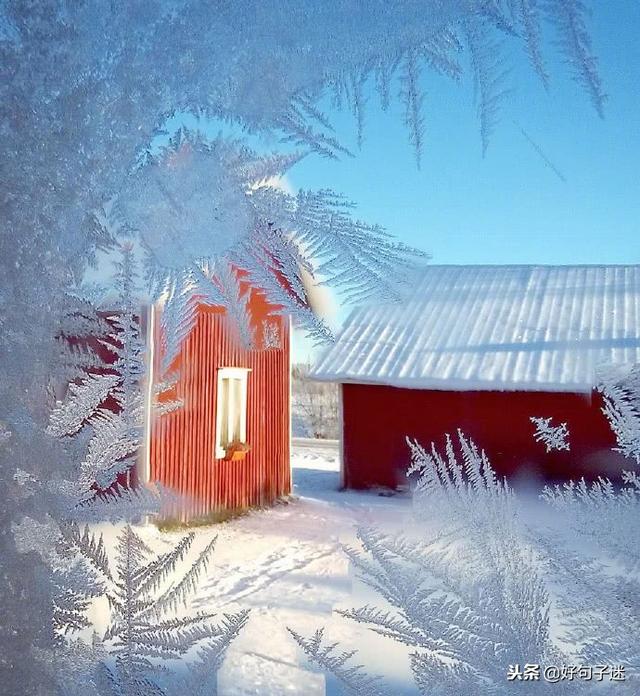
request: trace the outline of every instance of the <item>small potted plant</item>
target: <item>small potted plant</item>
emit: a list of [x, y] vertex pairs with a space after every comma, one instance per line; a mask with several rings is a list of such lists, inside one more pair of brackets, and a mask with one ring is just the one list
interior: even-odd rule
[[225, 450], [225, 455], [224, 459], [228, 461], [238, 461], [244, 459], [247, 453], [250, 449], [250, 446], [246, 443], [238, 441], [233, 442], [228, 444]]

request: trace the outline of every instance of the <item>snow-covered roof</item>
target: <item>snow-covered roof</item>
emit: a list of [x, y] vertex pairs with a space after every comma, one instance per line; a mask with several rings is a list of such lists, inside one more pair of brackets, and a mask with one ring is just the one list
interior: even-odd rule
[[427, 389], [458, 390], [492, 390], [589, 391], [594, 386], [596, 369], [602, 365], [640, 363], [640, 266], [448, 266], [427, 266], [406, 302], [366, 306], [352, 311], [338, 337], [317, 362], [311, 374], [317, 379], [343, 382], [376, 383]]

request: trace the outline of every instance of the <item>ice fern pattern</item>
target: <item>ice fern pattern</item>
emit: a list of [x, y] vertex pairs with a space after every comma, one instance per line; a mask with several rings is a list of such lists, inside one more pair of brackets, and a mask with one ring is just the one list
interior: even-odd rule
[[[562, 533], [531, 529], [521, 521], [516, 497], [505, 481], [497, 478], [486, 455], [460, 432], [458, 452], [448, 436], [444, 454], [409, 440], [412, 464], [408, 472], [416, 477], [414, 496], [416, 528], [398, 535], [367, 528], [358, 531], [359, 548], [344, 547], [358, 576], [377, 593], [382, 602], [337, 612], [347, 619], [361, 623], [382, 636], [410, 647], [414, 682], [421, 693], [455, 696], [465, 693], [511, 694], [521, 689], [538, 693], [592, 693], [592, 683], [570, 679], [557, 684], [544, 681], [506, 681], [508, 665], [626, 665], [625, 683], [616, 684], [616, 693], [636, 694], [639, 682], [640, 608], [640, 560], [639, 529], [640, 479], [635, 472], [624, 472], [622, 489], [603, 477], [591, 485], [583, 480], [545, 488], [541, 498], [562, 514]], [[343, 662], [326, 660], [325, 650], [340, 655], [336, 644], [323, 645], [323, 634], [318, 632], [312, 640], [293, 635], [310, 659], [327, 671], [343, 668]], [[551, 604], [564, 630], [560, 640], [551, 636]], [[554, 592], [552, 602], [542, 573]], [[625, 397], [637, 398], [629, 386]]]
[[[26, 532], [25, 518], [54, 528], [80, 505], [87, 516], [88, 481], [96, 473], [103, 484], [118, 473], [137, 439], [136, 394], [109, 385], [110, 394], [126, 403], [127, 413], [81, 422], [107, 384], [85, 384], [98, 392], [68, 392], [78, 411], [55, 404], [58, 386], [73, 381], [78, 388], [97, 367], [91, 350], [70, 348], [63, 336], [105, 336], [87, 298], [78, 292], [87, 271], [104, 251], [113, 253], [125, 238], [134, 238], [148, 250], [144, 276], [154, 293], [166, 295], [173, 342], [188, 331], [193, 291], [218, 302], [220, 291], [210, 283], [216, 264], [229, 263], [245, 270], [275, 299], [284, 293], [269, 264], [281, 265], [291, 291], [286, 309], [319, 341], [329, 337], [328, 328], [314, 319], [296, 294], [298, 249], [291, 218], [319, 219], [322, 233], [335, 234], [334, 241], [310, 239], [328, 263], [344, 252], [349, 262], [330, 272], [346, 293], [358, 297], [389, 289], [388, 278], [373, 265], [377, 237], [352, 221], [323, 194], [311, 201], [325, 206], [322, 216], [309, 215], [263, 180], [270, 171], [284, 171], [295, 157], [346, 156], [319, 104], [327, 95], [353, 111], [361, 134], [366, 134], [366, 85], [371, 82], [386, 105], [394, 98], [399, 84], [409, 133], [417, 155], [424, 141], [421, 105], [424, 76], [436, 73], [460, 80], [469, 21], [479, 37], [523, 42], [538, 72], [544, 61], [543, 29], [549, 23], [558, 30], [562, 51], [599, 111], [605, 101], [585, 24], [585, 6], [578, 0], [559, 0], [539, 6], [531, 0], [418, 3], [359, 2], [312, 3], [289, 0], [265, 8], [241, 1], [212, 13], [211, 2], [71, 3], [55, 0], [34, 3], [9, 0], [0, 8], [0, 104], [3, 142], [0, 253], [0, 403], [4, 404], [0, 481], [7, 492], [0, 517], [0, 555], [4, 562], [0, 604], [0, 666], [10, 674], [2, 684], [9, 693], [39, 694], [51, 692], [51, 664], [70, 680], [59, 693], [86, 694], [105, 679], [91, 669], [92, 647], [69, 642], [69, 662], [61, 659], [50, 629], [58, 576], [39, 554], [18, 551], [12, 525]], [[258, 164], [241, 145], [220, 140], [209, 153], [198, 149], [190, 161], [179, 147], [159, 158], [154, 145], [172, 119], [185, 113], [225, 123], [290, 149]], [[143, 514], [148, 494], [131, 492], [118, 497], [127, 514]], [[99, 499], [90, 514], [116, 518], [115, 506]], [[259, 209], [258, 223], [237, 226], [225, 203], [232, 204], [243, 224]], [[117, 358], [131, 363], [130, 382], [135, 381], [135, 352], [124, 352]], [[104, 427], [88, 459], [86, 450], [95, 428]], [[202, 256], [216, 255], [204, 276]], [[101, 443], [115, 443], [108, 458], [103, 456]], [[396, 252], [382, 244], [383, 262]], [[348, 284], [348, 272], [355, 267], [356, 286]], [[165, 215], [168, 227], [152, 229]], [[70, 683], [77, 672], [84, 687]]]
[[[344, 548], [360, 578], [380, 596], [386, 609], [369, 605], [338, 612], [346, 618], [361, 623], [380, 635], [409, 646], [414, 680], [421, 693], [457, 696], [464, 693], [510, 694], [518, 686], [506, 681], [507, 665], [528, 663], [549, 664], [565, 658], [551, 640], [549, 629], [549, 598], [540, 574], [537, 552], [529, 543], [518, 515], [514, 494], [505, 482], [496, 477], [485, 454], [460, 432], [458, 436], [460, 458], [448, 437], [444, 457], [433, 446], [429, 451], [410, 441], [413, 474], [417, 475], [415, 502], [418, 530], [413, 534], [387, 534], [375, 529], [359, 529], [359, 548]], [[525, 685], [537, 693], [555, 693], [554, 685], [542, 683]], [[313, 661], [318, 649], [313, 642], [300, 643]]]
[[609, 370], [600, 375], [598, 390], [603, 394], [603, 413], [607, 418], [616, 437], [617, 443], [617, 451], [621, 452], [625, 457], [635, 460], [636, 464], [640, 463], [640, 369], [637, 365], [623, 370]]
[[[85, 502], [93, 497], [95, 483], [102, 489], [108, 489], [116, 480], [119, 474], [126, 473], [133, 465], [142, 438], [143, 404], [141, 384], [144, 374], [144, 347], [140, 327], [140, 311], [135, 302], [135, 272], [132, 246], [122, 245], [121, 260], [116, 263], [115, 284], [118, 291], [117, 306], [107, 319], [110, 332], [92, 337], [114, 356], [110, 363], [97, 366], [97, 371], [76, 375], [76, 382], [70, 384], [66, 398], [51, 411], [48, 434], [61, 438], [71, 437], [86, 426], [91, 432], [86, 455], [81, 464], [77, 484], [79, 502]], [[110, 398], [113, 404], [111, 408], [104, 406]]]
[[[561, 590], [562, 619], [567, 639], [580, 647], [580, 657], [586, 664], [623, 664], [628, 666], [623, 693], [635, 693], [640, 687], [640, 600], [640, 481], [636, 471], [624, 471], [622, 475], [622, 487], [603, 477], [590, 484], [583, 480], [545, 487], [541, 497], [551, 506], [560, 512], [571, 533], [570, 538], [555, 536], [542, 541], [550, 572]], [[638, 462], [640, 447], [637, 406], [640, 396], [637, 366], [616, 370], [609, 370], [601, 376], [600, 390], [604, 398], [603, 410], [617, 439], [619, 451]], [[576, 552], [576, 546], [581, 549], [585, 544], [592, 553]]]
[[[227, 647], [246, 623], [248, 612], [227, 613], [220, 617], [206, 613], [177, 614], [176, 610], [186, 605], [207, 569], [215, 544], [215, 538], [206, 545], [189, 565], [188, 555], [194, 540], [194, 534], [185, 535], [169, 552], [154, 556], [138, 534], [127, 524], [119, 535], [115, 568], [111, 569], [102, 541], [86, 530], [82, 534], [74, 526], [65, 537], [68, 548], [89, 564], [103, 585], [111, 612], [109, 627], [102, 638], [94, 640], [94, 651], [105, 656], [102, 666], [112, 693], [125, 696], [167, 696], [180, 693], [180, 689], [188, 688], [181, 693], [216, 694], [216, 674]], [[198, 657], [189, 665], [189, 678], [174, 677], [166, 668], [172, 660], [182, 659], [191, 651]]]
[[319, 667], [335, 676], [340, 686], [342, 692], [348, 696], [383, 696], [385, 692], [379, 688], [380, 679], [366, 674], [361, 666], [348, 663], [355, 655], [357, 651], [341, 651], [336, 643], [328, 643], [324, 638], [324, 629], [318, 629], [312, 638], [307, 639], [289, 628], [289, 633], [311, 661]]
[[61, 437], [74, 434], [80, 430], [89, 418], [97, 412], [98, 408], [115, 387], [119, 380], [119, 376], [109, 374], [105, 375], [89, 375], [79, 384], [69, 384], [68, 400], [59, 404], [52, 412], [49, 426], [47, 431], [50, 435]]
[[577, 82], [582, 85], [589, 95], [592, 103], [598, 114], [603, 117], [606, 97], [599, 74], [596, 60], [592, 52], [590, 37], [585, 24], [585, 19], [586, 4], [581, 0], [571, 0], [567, 3], [563, 0], [551, 0], [546, 6], [550, 17], [558, 33], [558, 42], [567, 63], [571, 68]]
[[552, 418], [530, 417], [530, 421], [535, 425], [534, 440], [544, 444], [547, 452], [555, 450], [570, 450], [568, 424], [564, 422], [556, 426], [552, 425]]
[[128, 187], [113, 206], [113, 217], [122, 228], [138, 234], [145, 252], [146, 275], [154, 302], [162, 301], [161, 320], [164, 340], [163, 367], [169, 370], [182, 342], [194, 325], [198, 303], [224, 307], [245, 348], [259, 347], [259, 338], [253, 335], [247, 303], [250, 294], [239, 286], [238, 272], [244, 274], [246, 281], [265, 292], [270, 303], [288, 314], [318, 342], [332, 338], [328, 327], [308, 307], [301, 277], [303, 268], [313, 280], [317, 275], [343, 295], [347, 302], [363, 302], [375, 297], [398, 299], [424, 254], [394, 241], [382, 228], [352, 218], [353, 205], [331, 190], [301, 191], [293, 196], [275, 184], [299, 158], [285, 155], [260, 156], [241, 143], [220, 137], [209, 142], [200, 134], [182, 128], [155, 157], [149, 157], [136, 176], [136, 186]]
[[[635, 473], [627, 472], [623, 476], [624, 485], [620, 490], [605, 478], [588, 485], [584, 480], [544, 489], [543, 498], [561, 513], [573, 532], [571, 539], [551, 539], [546, 545], [550, 573], [561, 588], [562, 618], [567, 639], [581, 646], [581, 659], [588, 664], [627, 664], [626, 689], [633, 694], [640, 686], [638, 667], [640, 663], [640, 580], [640, 526], [638, 522], [640, 510], [640, 481]], [[596, 551], [588, 556], [574, 551], [575, 539], [583, 540]]]
[[505, 96], [506, 84], [506, 74], [502, 66], [505, 62], [501, 59], [502, 45], [500, 41], [495, 39], [485, 23], [471, 16], [466, 26], [466, 36], [473, 76], [474, 94], [479, 121], [483, 155], [487, 150], [491, 137], [496, 126], [501, 103]]

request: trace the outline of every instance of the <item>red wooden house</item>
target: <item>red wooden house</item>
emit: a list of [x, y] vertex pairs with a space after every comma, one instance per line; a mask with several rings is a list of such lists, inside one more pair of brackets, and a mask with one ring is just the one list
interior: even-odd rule
[[[281, 308], [270, 305], [262, 291], [241, 281], [243, 292], [249, 293], [248, 307], [252, 327], [257, 338], [255, 347], [249, 349], [243, 346], [237, 327], [222, 307], [198, 305], [195, 324], [181, 345], [180, 352], [168, 370], [178, 376], [175, 386], [163, 396], [183, 403], [177, 410], [159, 416], [148, 401], [147, 448], [141, 479], [158, 482], [185, 497], [190, 503], [178, 513], [183, 517], [201, 517], [219, 509], [237, 509], [269, 503], [291, 492], [290, 454], [290, 317], [273, 312]], [[151, 309], [147, 324], [150, 364], [150, 385], [163, 380], [160, 357], [162, 340], [160, 323], [161, 305], [156, 305]], [[264, 345], [265, 333], [278, 339]]]
[[[550, 481], [618, 473], [630, 463], [612, 450], [616, 441], [601, 410], [601, 395], [595, 389], [598, 368], [607, 365], [633, 364], [640, 361], [640, 266], [431, 266], [425, 269], [409, 299], [399, 304], [370, 306], [354, 310], [334, 344], [319, 360], [312, 373], [316, 379], [340, 382], [342, 405], [342, 473], [344, 486], [355, 488], [405, 485], [408, 454], [405, 436], [443, 447], [445, 433], [454, 435], [459, 428], [485, 450], [500, 475], [542, 477]], [[546, 451], [545, 444], [535, 441], [531, 416], [552, 418], [552, 424], [568, 423], [570, 449]]]

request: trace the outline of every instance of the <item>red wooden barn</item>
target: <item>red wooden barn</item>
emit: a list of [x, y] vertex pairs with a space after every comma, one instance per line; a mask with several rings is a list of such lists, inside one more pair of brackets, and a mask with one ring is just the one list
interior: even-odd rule
[[[616, 441], [601, 410], [601, 396], [595, 389], [597, 370], [605, 365], [633, 364], [640, 361], [640, 266], [428, 266], [406, 302], [390, 305], [373, 305], [354, 310], [334, 344], [319, 360], [313, 371], [314, 378], [341, 383], [342, 432], [341, 444], [343, 484], [352, 488], [405, 485], [408, 454], [405, 435], [416, 439], [424, 445], [444, 446], [444, 436], [460, 429], [486, 451], [498, 474], [556, 480], [618, 473], [630, 463], [612, 450]], [[552, 418], [552, 425], [568, 425], [570, 449], [546, 451], [544, 443], [535, 441], [531, 417]]]
[[[290, 318], [276, 312], [281, 308], [269, 304], [261, 290], [241, 281], [241, 291], [250, 294], [247, 304], [256, 345], [250, 349], [243, 346], [237, 326], [224, 308], [198, 304], [195, 324], [181, 345], [180, 352], [167, 371], [178, 376], [174, 387], [164, 394], [164, 398], [183, 402], [178, 409], [162, 415], [153, 411], [151, 395], [148, 399], [147, 449], [141, 479], [158, 482], [184, 496], [191, 502], [178, 513], [183, 517], [198, 518], [220, 509], [237, 509], [269, 503], [291, 492], [290, 454]], [[160, 369], [162, 339], [160, 322], [161, 306], [156, 305], [149, 314], [148, 336], [151, 371], [149, 382], [151, 387], [167, 377]]]

